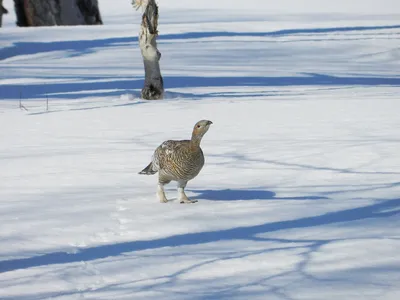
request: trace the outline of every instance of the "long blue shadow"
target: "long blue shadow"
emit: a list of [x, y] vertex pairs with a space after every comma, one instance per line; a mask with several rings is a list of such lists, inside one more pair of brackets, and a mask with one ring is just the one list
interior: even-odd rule
[[116, 256], [128, 252], [167, 247], [177, 247], [187, 245], [201, 244], [229, 240], [258, 240], [255, 235], [283, 230], [298, 228], [305, 228], [359, 220], [373, 218], [384, 218], [396, 215], [400, 213], [400, 198], [396, 199], [384, 200], [367, 206], [337, 211], [315, 216], [283, 221], [267, 223], [253, 226], [242, 226], [223, 230], [194, 233], [180, 234], [168, 237], [150, 240], [126, 242], [109, 245], [105, 245], [87, 248], [75, 253], [56, 252], [28, 258], [0, 261], [0, 273], [21, 269], [44, 266], [55, 264], [71, 263], [85, 261], [89, 261]]
[[362, 85], [366, 86], [385, 85], [391, 85], [396, 86], [400, 85], [400, 77], [378, 77], [374, 76], [358, 77], [340, 77], [314, 73], [302, 73], [303, 76], [261, 77], [217, 77], [173, 76], [166, 76], [164, 82], [166, 87], [172, 88], [193, 87], [203, 87], [234, 86], [302, 86], [317, 85], [340, 86]]
[[[125, 37], [101, 39], [89, 40], [67, 41], [37, 42], [18, 42], [11, 46], [0, 49], [0, 61], [9, 58], [21, 55], [31, 55], [39, 53], [57, 51], [68, 51], [67, 56], [71, 57], [84, 55], [94, 52], [96, 48], [119, 47], [124, 44], [129, 46], [133, 43], [137, 43], [139, 39], [135, 36], [130, 37]], [[158, 38], [161, 42], [166, 40], [187, 39], [214, 38], [215, 37], [240, 37], [247, 36], [251, 37], [280, 36], [299, 34], [305, 34], [328, 33], [354, 31], [368, 31], [375, 30], [396, 29], [400, 28], [400, 25], [387, 25], [385, 26], [351, 26], [324, 28], [311, 28], [289, 29], [265, 32], [235, 32], [223, 31], [201, 32], [192, 32], [173, 34], [161, 34]]]
[[[89, 96], [119, 96], [128, 93], [134, 93], [134, 89], [141, 89], [143, 86], [143, 80], [134, 78], [131, 80], [123, 79], [119, 80], [114, 78], [90, 78], [82, 77], [79, 81], [68, 83], [60, 83], [36, 84], [29, 85], [21, 84], [4, 85], [0, 86], [0, 99], [26, 99], [41, 98], [45, 99], [47, 97], [61, 99], [78, 99]], [[102, 81], [96, 82], [92, 81], [97, 79]], [[92, 82], [86, 82], [90, 80]]]
[[[164, 82], [166, 89], [171, 88], [203, 87], [248, 86], [270, 87], [275, 86], [351, 86], [355, 85], [362, 86], [375, 86], [379, 85], [396, 86], [400, 86], [400, 77], [376, 77], [372, 76], [364, 77], [341, 77], [312, 73], [302, 73], [301, 76], [281, 77], [210, 77], [188, 76], [164, 76]], [[45, 98], [49, 94], [52, 98], [71, 99], [78, 99], [90, 95], [106, 96], [115, 95], [121, 95], [143, 87], [143, 79], [121, 80], [115, 80], [109, 77], [109, 81], [103, 80], [100, 82], [85, 82], [85, 78], [77, 82], [66, 83], [32, 84], [33, 85], [16, 84], [0, 86], [0, 99], [20, 99]], [[202, 98], [213, 97], [213, 93], [208, 94], [196, 95]], [[115, 89], [118, 91], [104, 91], [91, 94], [90, 91], [107, 90]], [[223, 92], [217, 97], [224, 97]], [[233, 97], [229, 92], [227, 97]], [[250, 93], [248, 97], [255, 96]]]
[[114, 47], [123, 45], [124, 43], [128, 45], [138, 41], [137, 37], [125, 37], [121, 38], [114, 38], [100, 39], [88, 40], [66, 41], [38, 42], [16, 42], [11, 46], [0, 49], [0, 60], [2, 60], [21, 55], [32, 55], [45, 52], [64, 51], [68, 51], [67, 57], [73, 57], [93, 53], [98, 48]]
[[181, 39], [196, 39], [203, 38], [226, 37], [243, 37], [247, 36], [251, 37], [282, 36], [288, 35], [303, 34], [335, 33], [336, 32], [361, 31], [381, 30], [388, 29], [396, 29], [400, 28], [400, 25], [391, 25], [387, 26], [348, 26], [342, 27], [320, 28], [312, 28], [288, 29], [266, 32], [231, 32], [223, 31], [201, 32], [189, 32], [185, 33], [173, 34], [160, 35], [159, 38], [160, 40]]

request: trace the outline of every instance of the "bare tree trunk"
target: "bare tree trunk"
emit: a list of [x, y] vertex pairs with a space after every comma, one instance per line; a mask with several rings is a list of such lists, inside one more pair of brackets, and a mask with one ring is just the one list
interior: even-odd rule
[[100, 13], [97, 0], [14, 0], [18, 26], [44, 26], [67, 25], [93, 25], [102, 24]]
[[27, 18], [25, 11], [25, 0], [14, 0], [14, 4], [17, 22], [16, 23], [17, 26], [21, 27], [25, 27], [29, 26]]
[[8, 10], [7, 9], [3, 7], [3, 0], [0, 0], [0, 27], [2, 27], [2, 20], [3, 14], [7, 14], [8, 12]]
[[84, 18], [84, 24], [89, 25], [99, 25], [103, 24], [100, 13], [99, 9], [98, 0], [76, 0], [77, 5], [82, 14]]
[[61, 12], [60, 3], [55, 0], [25, 0], [24, 3], [25, 14], [28, 26], [54, 26], [61, 23]]
[[[141, 93], [141, 98], [148, 100], [158, 100], [163, 98], [164, 91], [163, 80], [160, 69], [159, 62], [161, 55], [157, 48], [157, 44], [156, 39], [158, 35], [157, 25], [158, 27], [158, 7], [154, 0], [148, 0], [148, 2], [142, 17], [141, 29], [139, 35], [139, 43], [144, 64], [145, 74], [145, 79], [144, 86]], [[138, 7], [141, 5], [142, 1], [136, 1]]]

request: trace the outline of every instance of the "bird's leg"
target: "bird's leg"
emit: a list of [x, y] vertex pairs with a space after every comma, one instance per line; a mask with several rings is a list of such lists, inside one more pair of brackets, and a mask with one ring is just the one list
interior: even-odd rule
[[165, 183], [159, 183], [158, 186], [157, 191], [157, 195], [161, 203], [167, 203], [168, 201], [165, 195], [164, 188]]
[[179, 181], [178, 184], [178, 199], [180, 202], [181, 203], [194, 203], [198, 201], [196, 200], [190, 200], [186, 195], [184, 191], [184, 189], [186, 186], [187, 182], [185, 181]]

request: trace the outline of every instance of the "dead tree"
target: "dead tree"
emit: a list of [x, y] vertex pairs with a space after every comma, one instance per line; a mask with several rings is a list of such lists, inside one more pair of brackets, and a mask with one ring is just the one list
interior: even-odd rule
[[14, 0], [15, 8], [17, 19], [17, 26], [45, 26], [68, 25], [95, 25], [102, 24], [100, 13], [97, 0]]
[[84, 18], [84, 23], [87, 25], [101, 25], [103, 24], [100, 13], [99, 9], [98, 0], [76, 0], [77, 5]]
[[2, 25], [2, 20], [3, 14], [8, 14], [8, 10], [7, 9], [3, 7], [3, 0], [0, 0], [0, 28]]
[[28, 23], [25, 11], [25, 0], [14, 0], [14, 4], [16, 16], [16, 25], [20, 27], [25, 27], [29, 26]]
[[161, 53], [158, 51], [156, 39], [158, 35], [158, 7], [155, 0], [133, 0], [134, 7], [138, 9], [140, 7], [145, 8], [142, 17], [142, 21], [139, 36], [139, 44], [144, 64], [145, 78], [144, 86], [141, 92], [141, 98], [148, 100], [158, 100], [163, 98], [164, 91], [163, 80], [160, 69], [159, 61], [161, 57]]

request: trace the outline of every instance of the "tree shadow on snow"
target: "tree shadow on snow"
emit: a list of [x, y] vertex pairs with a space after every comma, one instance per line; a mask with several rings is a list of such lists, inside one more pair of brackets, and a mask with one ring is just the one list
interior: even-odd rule
[[[123, 46], [132, 47], [132, 49], [137, 48], [138, 38], [135, 36], [131, 37], [123, 37], [99, 39], [87, 40], [65, 41], [37, 42], [16, 42], [11, 46], [0, 49], [0, 61], [20, 55], [34, 55], [40, 53], [60, 51], [68, 51], [67, 56], [74, 57], [92, 53], [97, 49], [112, 47], [118, 47]], [[321, 28], [308, 28], [286, 29], [274, 31], [260, 32], [239, 32], [219, 31], [197, 32], [191, 32], [171, 34], [163, 34], [158, 37], [161, 43], [166, 40], [195, 39], [221, 37], [233, 37], [244, 36], [255, 37], [272, 36], [270, 37], [300, 34], [311, 34], [324, 33], [377, 30], [398, 29], [400, 25], [385, 25], [383, 26], [349, 26]]]
[[[396, 199], [391, 199], [379, 200], [372, 204], [355, 208], [341, 210], [314, 216], [300, 218], [292, 220], [275, 221], [251, 226], [241, 226], [228, 229], [181, 234], [150, 240], [142, 240], [90, 247], [81, 249], [77, 253], [55, 252], [28, 258], [14, 259], [4, 261], [0, 261], [0, 273], [29, 268], [58, 264], [70, 263], [94, 260], [117, 256], [129, 252], [156, 249], [164, 247], [176, 247], [188, 245], [204, 244], [221, 241], [236, 240], [254, 241], [267, 240], [272, 240], [258, 235], [270, 233], [282, 230], [287, 230], [299, 228], [312, 228], [312, 227], [356, 221], [365, 219], [382, 218], [386, 218], [400, 214], [400, 198]], [[313, 247], [318, 247], [325, 242], [317, 241]]]
[[299, 73], [299, 76], [257, 77], [206, 77], [186, 76], [182, 77], [166, 76], [164, 81], [167, 88], [197, 87], [217, 87], [232, 86], [236, 87], [241, 86], [257, 86], [261, 87], [274, 86], [310, 86], [314, 85], [337, 86], [364, 85], [363, 86], [387, 85], [400, 86], [400, 78], [396, 77], [383, 77], [370, 75], [365, 77], [355, 76], [348, 77], [342, 76], [336, 76], [314, 73]]
[[33, 84], [12, 84], [0, 86], [0, 99], [20, 99], [24, 100], [35, 99], [80, 99], [86, 97], [90, 97], [119, 96], [127, 94], [139, 94], [138, 90], [140, 90], [143, 86], [143, 80], [138, 78], [126, 79], [120, 79], [113, 77], [93, 77], [77, 76], [73, 81], [68, 82], [68, 78], [58, 78], [66, 82], [56, 82]]
[[[64, 82], [54, 82], [34, 84], [9, 84], [0, 86], [0, 99], [23, 99], [46, 98], [77, 99], [87, 96], [116, 96], [128, 93], [136, 89], [142, 89], [144, 78], [134, 78], [97, 77], [89, 78], [84, 76], [74, 75], [67, 77], [60, 77]], [[172, 76], [164, 76], [164, 80], [166, 89], [191, 87], [254, 86], [264, 87], [279, 86], [291, 86], [324, 85], [341, 86], [362, 85], [366, 86], [387, 85], [400, 86], [400, 78], [376, 76], [369, 74], [365, 76], [342, 77], [313, 73], [302, 73], [297, 76], [277, 77], [246, 77], [242, 76], [220, 77]], [[126, 46], [134, 50], [137, 46], [137, 37], [121, 37], [113, 38], [89, 40], [69, 41], [35, 42], [18, 42], [9, 47], [0, 48], [0, 61], [19, 56], [29, 59], [29, 55], [49, 52], [66, 51], [65, 57], [83, 56], [107, 48]], [[194, 39], [216, 37], [255, 36], [278, 36], [300, 34], [311, 34], [333, 32], [362, 31], [400, 28], [400, 25], [391, 25], [389, 26], [366, 26], [299, 29], [289, 29], [267, 32], [195, 32], [160, 35], [160, 42], [179, 39]], [[216, 96], [212, 93], [204, 94], [182, 95], [203, 98], [212, 97], [232, 97], [232, 93], [220, 93]], [[268, 91], [256, 93], [244, 93], [234, 96], [241, 97], [268, 96], [272, 94]], [[5, 63], [1, 68], [17, 68], [12, 65], [8, 67]], [[60, 69], [67, 69], [69, 66], [61, 66]]]
[[191, 32], [172, 34], [160, 35], [159, 37], [160, 41], [166, 40], [179, 39], [197, 39], [204, 38], [227, 37], [242, 37], [246, 36], [253, 37], [275, 37], [273, 36], [279, 37], [288, 35], [305, 34], [331, 33], [338, 32], [364, 31], [379, 30], [392, 29], [396, 29], [400, 28], [400, 25], [388, 25], [384, 26], [348, 26], [338, 27], [316, 28], [308, 28], [286, 29], [274, 31], [262, 32], [233, 32], [225, 31]]
[[[342, 77], [312, 73], [303, 73], [298, 76], [282, 77], [207, 77], [185, 76], [164, 76], [165, 89], [180, 88], [217, 87], [244, 87], [250, 86], [255, 87], [310, 86], [316, 86], [320, 85], [327, 86], [374, 86], [381, 85], [400, 86], [400, 78], [372, 76], [364, 77]], [[113, 78], [97, 78], [102, 80], [98, 82], [85, 82], [86, 78], [82, 78], [76, 82], [61, 83], [35, 84], [26, 85], [24, 84], [13, 84], [0, 86], [0, 99], [30, 99], [41, 98], [46, 99], [49, 95], [51, 98], [70, 99], [78, 99], [87, 96], [118, 96], [129, 93], [137, 93], [137, 90], [143, 87], [143, 79], [126, 79], [116, 80]], [[204, 94], [177, 94], [178, 97], [183, 96], [187, 96], [196, 98], [223, 97], [231, 98], [236, 96], [231, 93], [208, 93]], [[265, 92], [259, 93], [241, 93], [239, 97], [269, 96], [276, 95], [267, 90]]]

